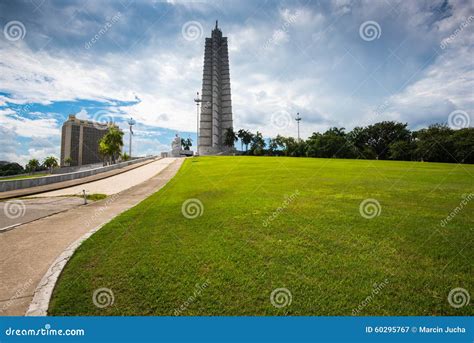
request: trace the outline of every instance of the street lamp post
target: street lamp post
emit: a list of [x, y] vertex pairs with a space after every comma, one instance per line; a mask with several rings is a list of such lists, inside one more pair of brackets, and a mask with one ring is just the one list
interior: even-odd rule
[[302, 118], [298, 115], [300, 114], [298, 112], [297, 115], [295, 119], [297, 123], [298, 137], [298, 143], [300, 140], [300, 122]]
[[127, 122], [128, 122], [130, 131], [129, 144], [129, 154], [130, 160], [132, 157], [132, 137], [133, 133], [132, 126], [136, 124], [136, 122], [133, 118], [129, 118]]
[[202, 101], [202, 100], [199, 96], [199, 92], [197, 92], [197, 96], [194, 100], [196, 104], [197, 112], [197, 120], [196, 145], [196, 155], [199, 155], [198, 147], [199, 143], [199, 105]]

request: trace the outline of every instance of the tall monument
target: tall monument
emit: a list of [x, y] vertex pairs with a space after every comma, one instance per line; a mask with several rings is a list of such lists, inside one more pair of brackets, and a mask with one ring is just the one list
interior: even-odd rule
[[208, 155], [217, 154], [225, 151], [224, 140], [226, 130], [233, 126], [231, 99], [231, 92], [229, 66], [228, 49], [227, 37], [222, 37], [222, 32], [218, 27], [217, 20], [215, 28], [212, 32], [211, 38], [206, 38], [205, 43], [204, 65], [203, 72], [202, 95], [198, 153], [201, 155]]

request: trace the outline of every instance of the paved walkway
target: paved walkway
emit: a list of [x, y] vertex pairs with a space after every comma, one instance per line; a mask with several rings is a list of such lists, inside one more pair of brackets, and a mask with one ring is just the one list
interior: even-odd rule
[[32, 197], [51, 197], [77, 194], [81, 193], [85, 189], [87, 194], [92, 194], [96, 193], [103, 194], [112, 195], [139, 184], [147, 180], [167, 167], [176, 158], [165, 158], [153, 162], [132, 170], [107, 178], [81, 185], [60, 189], [35, 195]]
[[16, 200], [5, 202], [0, 202], [0, 233], [4, 230], [10, 229], [16, 225], [29, 222], [41, 218], [76, 207], [84, 204], [83, 198], [75, 197], [56, 197], [52, 198], [24, 199], [20, 201]]
[[[160, 173], [133, 187], [107, 199], [82, 206], [19, 226], [12, 230], [0, 234], [0, 315], [24, 315], [32, 299], [34, 290], [49, 267], [62, 252], [70, 245], [92, 229], [107, 222], [122, 212], [132, 207], [162, 187], [176, 174], [184, 160], [167, 158], [168, 168], [162, 169]], [[115, 189], [120, 189], [125, 185], [117, 185]]]
[[72, 180], [61, 182], [59, 182], [41, 186], [33, 187], [4, 192], [0, 192], [0, 199], [5, 199], [22, 197], [40, 193], [47, 192], [58, 189], [79, 185], [106, 178], [119, 174], [124, 173], [142, 166], [153, 162], [153, 160], [148, 160], [141, 162], [130, 165], [117, 169], [112, 170], [94, 175]]

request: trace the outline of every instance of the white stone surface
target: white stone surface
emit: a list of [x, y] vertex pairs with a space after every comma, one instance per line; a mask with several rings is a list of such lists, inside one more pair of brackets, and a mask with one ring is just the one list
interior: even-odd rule
[[164, 169], [173, 162], [177, 158], [164, 158], [156, 161], [126, 172], [100, 180], [81, 185], [71, 187], [49, 192], [42, 193], [33, 197], [45, 197], [71, 195], [80, 193], [84, 188], [88, 194], [101, 194], [112, 195], [139, 184], [149, 179]]

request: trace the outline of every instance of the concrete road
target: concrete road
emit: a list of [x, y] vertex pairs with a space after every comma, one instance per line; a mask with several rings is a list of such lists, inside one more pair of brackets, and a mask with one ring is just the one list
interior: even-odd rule
[[25, 223], [44, 217], [67, 210], [80, 205], [84, 204], [84, 200], [77, 197], [57, 197], [53, 198], [29, 199], [17, 199], [0, 202], [0, 232], [9, 229], [18, 224]]
[[[134, 206], [150, 195], [162, 188], [178, 171], [184, 159], [167, 159], [161, 163], [155, 164], [154, 169], [143, 171], [144, 175], [139, 172], [128, 176], [126, 180], [120, 179], [120, 183], [109, 178], [109, 189], [101, 188], [105, 185], [89, 187], [93, 192], [110, 194], [111, 190], [115, 192], [139, 182], [146, 176], [153, 175], [149, 179], [110, 198], [81, 206], [19, 226], [12, 230], [0, 233], [0, 315], [24, 315], [33, 297], [35, 289], [50, 266], [63, 251], [89, 231], [104, 224], [124, 211]], [[156, 171], [161, 171], [158, 175]]]
[[147, 160], [116, 169], [111, 170], [97, 174], [76, 179], [60, 182], [39, 186], [8, 191], [4, 192], [0, 192], [0, 199], [8, 199], [24, 197], [37, 194], [53, 191], [58, 189], [71, 187], [88, 183], [98, 180], [103, 179], [120, 174], [145, 165], [153, 162], [153, 160]]
[[16, 225], [28, 222], [70, 209], [83, 204], [83, 199], [76, 197], [71, 197], [71, 195], [81, 195], [85, 189], [87, 194], [99, 193], [109, 195], [115, 194], [137, 185], [149, 179], [160, 172], [177, 159], [175, 158], [164, 158], [125, 172], [103, 179], [54, 191], [51, 191], [33, 195], [22, 199], [16, 199], [0, 202], [0, 232], [10, 229]]
[[53, 191], [37, 194], [31, 197], [54, 197], [81, 193], [85, 189], [87, 194], [92, 194], [96, 193], [110, 195], [118, 193], [124, 190], [139, 184], [147, 180], [163, 170], [173, 162], [177, 158], [164, 158], [129, 171], [104, 179], [80, 185]]

